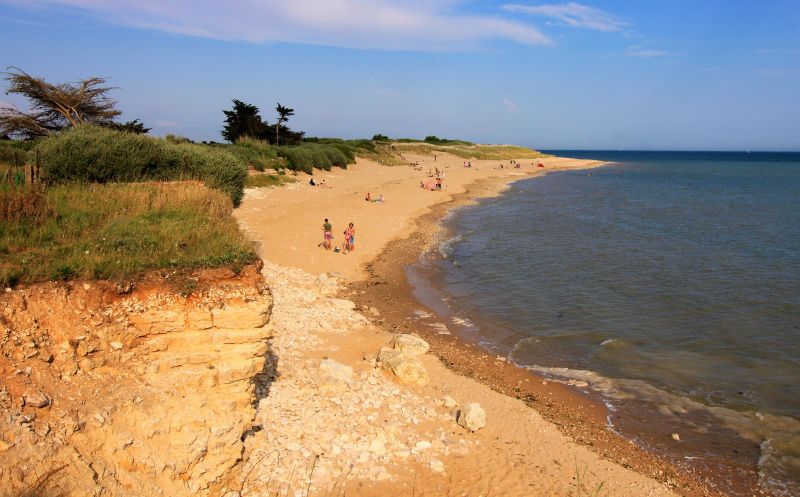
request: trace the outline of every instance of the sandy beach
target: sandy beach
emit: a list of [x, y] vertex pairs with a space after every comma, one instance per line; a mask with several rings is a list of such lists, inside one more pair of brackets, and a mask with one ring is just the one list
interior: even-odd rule
[[[463, 167], [464, 159], [442, 155], [437, 157], [406, 155], [408, 162], [420, 162], [422, 172], [410, 166], [385, 166], [360, 160], [351, 168], [315, 174], [316, 183], [324, 179], [329, 188], [310, 186], [308, 175], [280, 188], [248, 190], [237, 216], [243, 228], [257, 244], [275, 300], [273, 322], [277, 332], [271, 346], [277, 365], [261, 388], [270, 392], [258, 403], [264, 429], [249, 439], [247, 476], [257, 488], [288, 488], [304, 480], [299, 475], [309, 473], [316, 489], [346, 488], [346, 495], [653, 495], [714, 495], [689, 468], [680, 467], [647, 452], [606, 428], [606, 408], [598, 401], [571, 388], [536, 377], [453, 337], [430, 332], [431, 315], [413, 317], [414, 307], [402, 269], [436, 238], [436, 225], [447, 210], [479, 198], [498, 194], [513, 181], [557, 170], [591, 168], [602, 163], [558, 157], [523, 161], [521, 169], [508, 168], [509, 161], [472, 161], [472, 168]], [[375, 355], [399, 332], [417, 334], [430, 342], [431, 352], [422, 358], [431, 381], [424, 385], [406, 385], [375, 367]], [[351, 386], [345, 395], [357, 395], [343, 412], [341, 392], [328, 393], [334, 405], [322, 403], [317, 388], [310, 394], [303, 379], [326, 358], [347, 366], [372, 386], [363, 391]], [[446, 397], [458, 403], [477, 402], [486, 410], [487, 427], [473, 433], [458, 426]], [[341, 246], [347, 222], [356, 227], [356, 251], [346, 254], [322, 249], [322, 223], [327, 217], [333, 225], [334, 246]], [[418, 185], [435, 166], [446, 173], [444, 191], [425, 191]], [[297, 404], [316, 403], [315, 429], [297, 411]], [[375, 401], [374, 395], [407, 403], [408, 416], [398, 415], [407, 409]], [[354, 452], [331, 450], [337, 440], [353, 440]], [[347, 309], [327, 319], [319, 318], [338, 306]], [[373, 198], [384, 195], [384, 203], [365, 202], [368, 191]], [[277, 419], [282, 429], [269, 428]]]

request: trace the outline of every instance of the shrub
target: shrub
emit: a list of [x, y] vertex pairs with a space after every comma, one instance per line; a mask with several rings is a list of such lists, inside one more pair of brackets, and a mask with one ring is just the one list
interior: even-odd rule
[[221, 145], [220, 147], [235, 155], [247, 163], [248, 167], [260, 172], [262, 172], [268, 168], [281, 169], [285, 166], [276, 153], [273, 147], [269, 145], [266, 141], [252, 138], [247, 136], [243, 136], [236, 141], [234, 145]]
[[20, 165], [25, 162], [27, 153], [32, 147], [34, 143], [29, 141], [5, 140], [0, 140], [0, 164], [15, 164], [15, 162]]
[[50, 136], [37, 144], [45, 180], [50, 183], [89, 182], [95, 183], [116, 182], [133, 182], [153, 180], [197, 179], [228, 194], [236, 206], [240, 203], [247, 171], [246, 163], [234, 155], [212, 147], [187, 143], [176, 144], [165, 140], [86, 125], [82, 125]]
[[372, 137], [372, 141], [383, 141], [381, 142], [389, 141], [389, 137], [385, 135], [378, 133], [380, 134], [376, 134]]

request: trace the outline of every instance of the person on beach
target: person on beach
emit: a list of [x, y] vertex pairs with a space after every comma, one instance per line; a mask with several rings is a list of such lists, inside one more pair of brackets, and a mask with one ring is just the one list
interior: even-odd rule
[[351, 222], [343, 233], [345, 238], [345, 242], [344, 245], [343, 250], [347, 252], [352, 252], [354, 249], [355, 233], [354, 224]]
[[332, 232], [332, 226], [328, 219], [326, 218], [322, 227], [324, 239], [323, 243], [326, 250], [330, 250], [331, 249], [333, 237]]
[[378, 200], [377, 198], [377, 202], [382, 203], [384, 203], [384, 195], [382, 194], [380, 194]]
[[371, 195], [369, 191], [366, 195], [365, 200], [365, 201], [370, 202], [372, 201]]

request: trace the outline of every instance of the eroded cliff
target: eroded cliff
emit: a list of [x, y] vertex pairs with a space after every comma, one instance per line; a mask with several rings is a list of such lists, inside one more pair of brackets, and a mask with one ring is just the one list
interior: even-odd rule
[[49, 494], [70, 496], [101, 495], [149, 496], [211, 495], [224, 488], [227, 476], [242, 456], [244, 436], [253, 425], [255, 396], [254, 378], [271, 358], [267, 346], [272, 298], [257, 266], [250, 266], [237, 275], [228, 270], [210, 270], [192, 274], [150, 275], [134, 286], [110, 282], [50, 283], [5, 291], [0, 297], [0, 484], [0, 494], [23, 495], [38, 487]]

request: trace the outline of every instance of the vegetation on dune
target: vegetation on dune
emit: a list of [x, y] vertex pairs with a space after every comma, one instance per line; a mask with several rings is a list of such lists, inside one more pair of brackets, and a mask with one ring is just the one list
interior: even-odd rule
[[169, 180], [192, 179], [204, 181], [207, 185], [227, 193], [236, 206], [241, 201], [247, 170], [245, 163], [234, 155], [212, 147], [187, 143], [172, 143], [166, 140], [87, 125], [82, 125], [39, 140], [35, 148], [43, 170], [43, 177], [49, 184], [62, 184], [74, 182], [104, 183], [111, 182], [131, 182], [153, 180], [165, 181]]
[[127, 277], [150, 269], [169, 268], [176, 269], [227, 266], [237, 269], [258, 259], [252, 248], [239, 229], [232, 213], [233, 207], [229, 197], [198, 182], [64, 185], [50, 187], [45, 190], [33, 188], [0, 190], [0, 212], [20, 212], [10, 204], [25, 196], [28, 206], [25, 215], [2, 219], [0, 223], [0, 284], [7, 286], [22, 282], [80, 278], [116, 278]]
[[280, 186], [287, 183], [291, 183], [296, 181], [295, 179], [285, 174], [279, 174], [256, 173], [254, 174], [250, 174], [247, 179], [245, 184], [246, 188], [260, 188]]
[[466, 142], [461, 142], [456, 144], [440, 145], [435, 145], [430, 143], [418, 142], [398, 142], [395, 146], [399, 152], [406, 152], [431, 155], [445, 153], [466, 159], [489, 160], [520, 159], [534, 159], [548, 156], [535, 150], [524, 147], [509, 145], [477, 145]]

